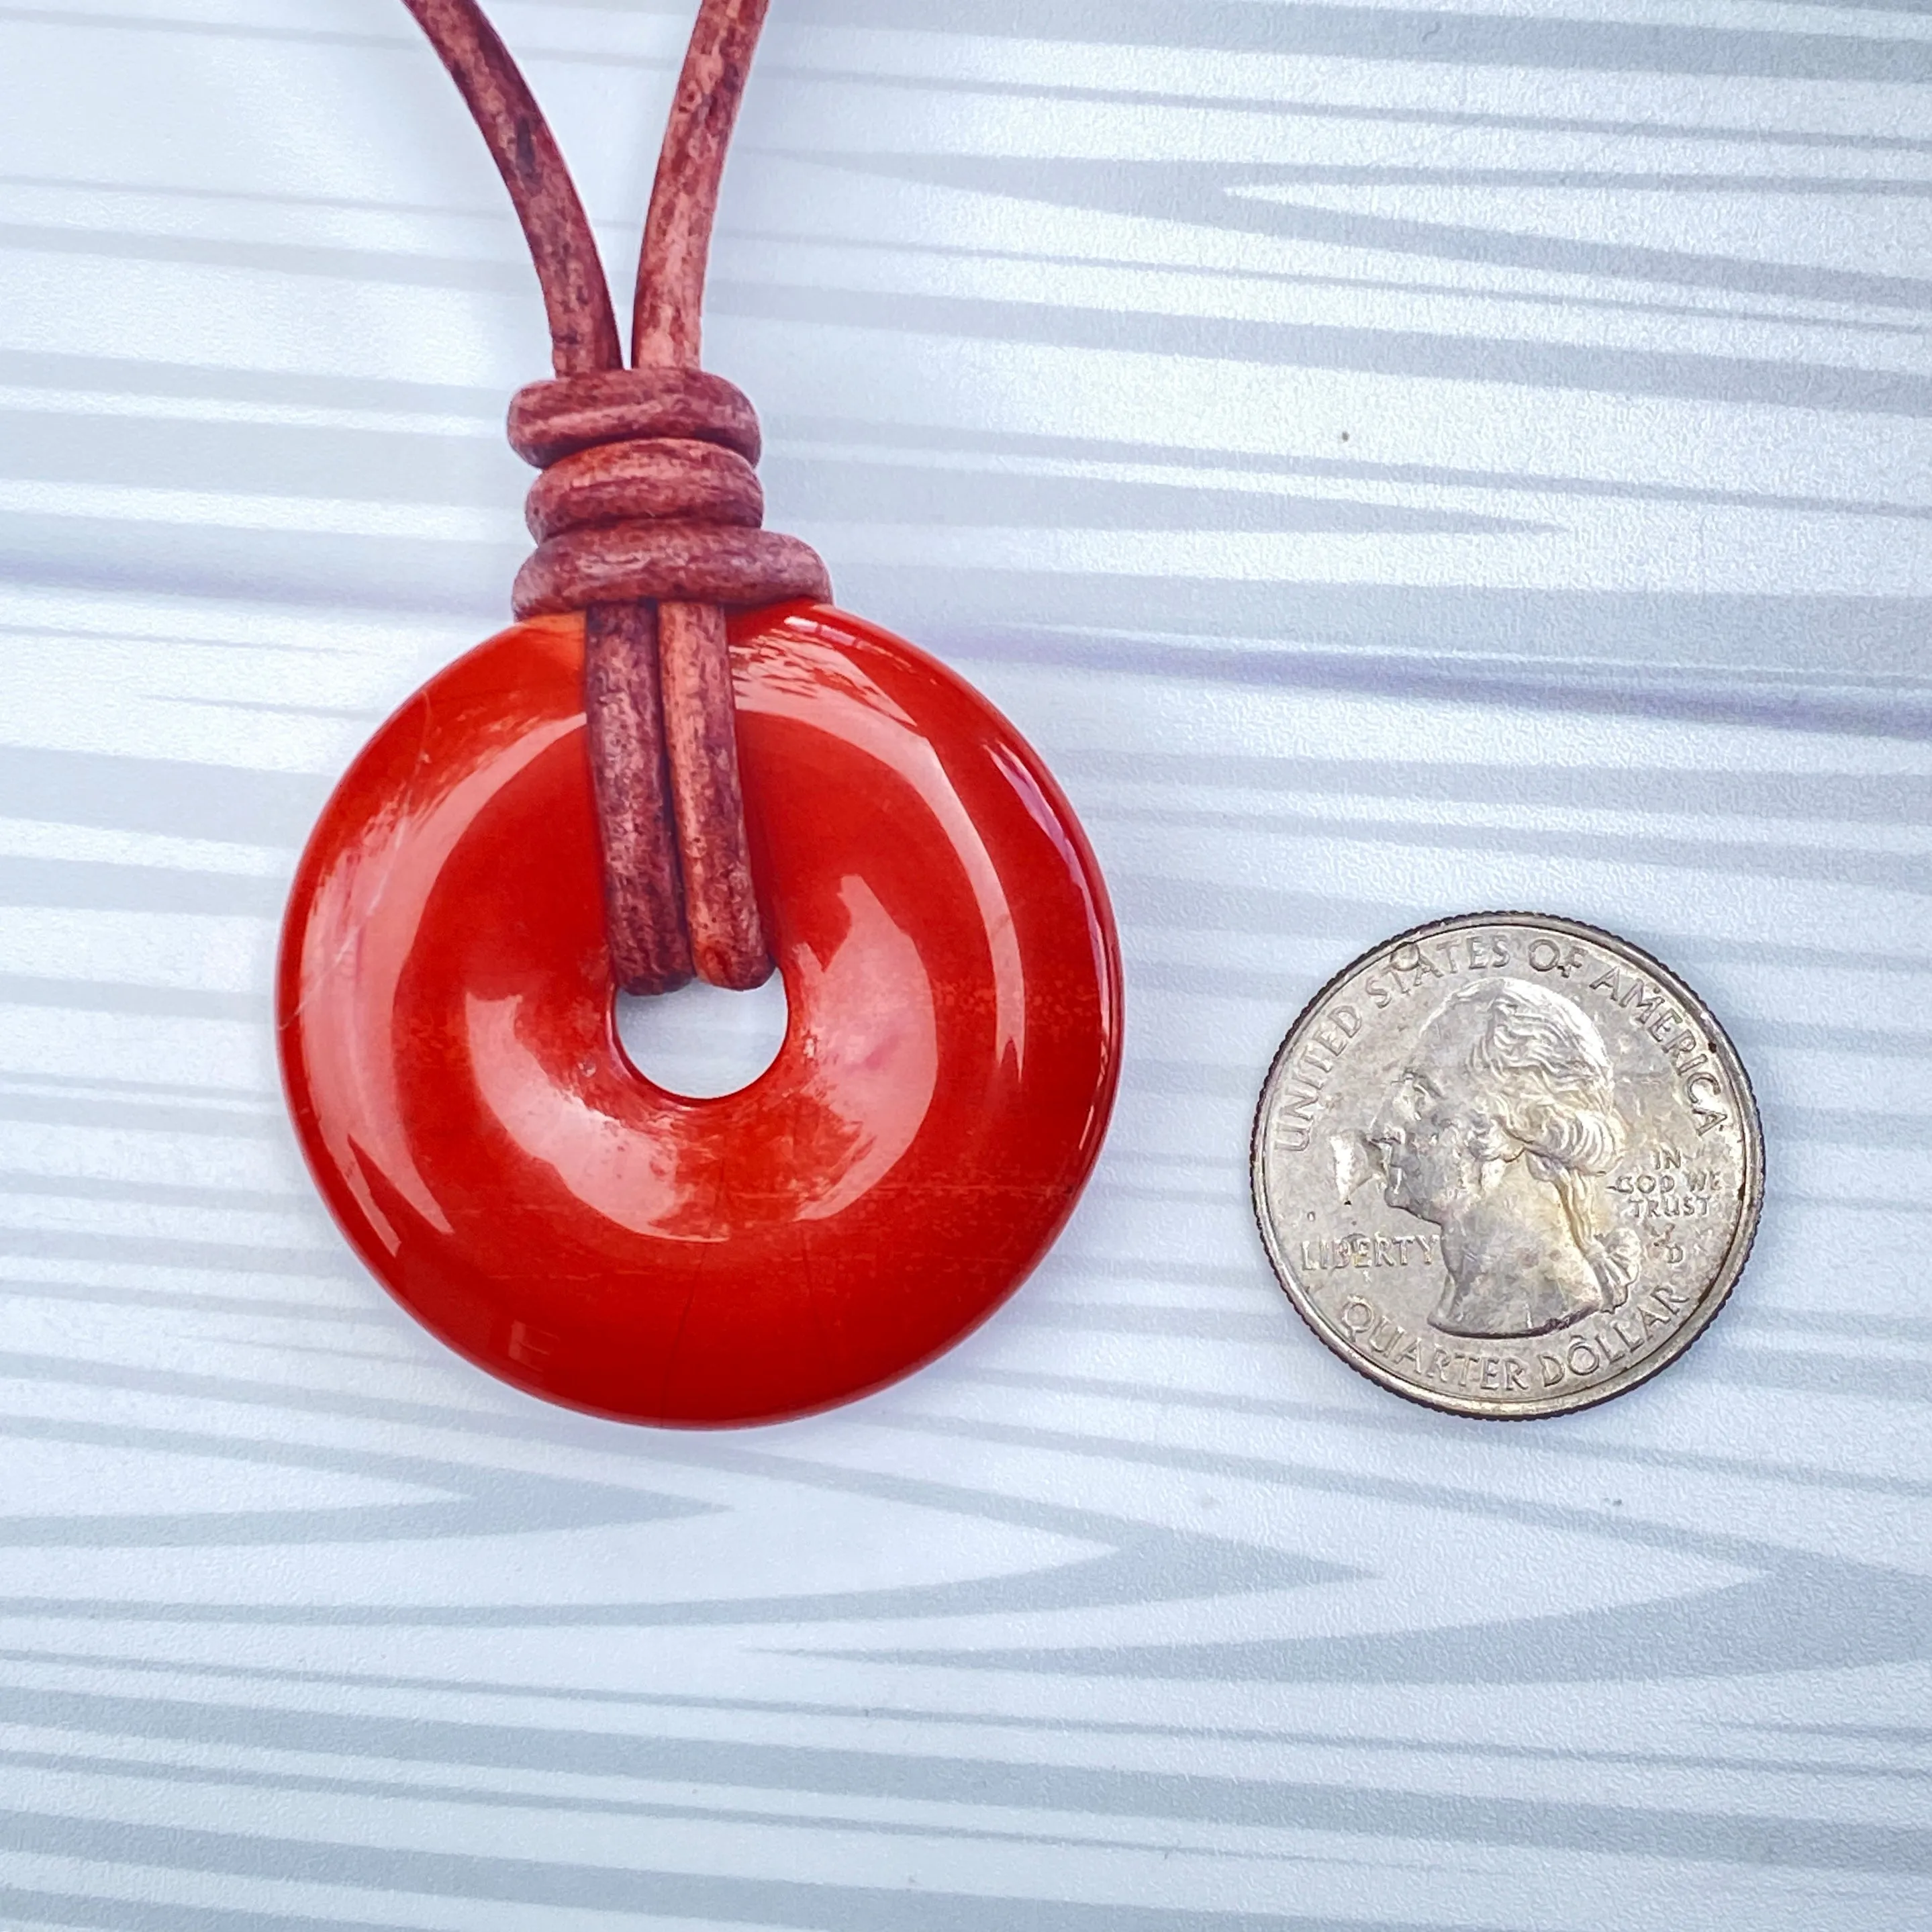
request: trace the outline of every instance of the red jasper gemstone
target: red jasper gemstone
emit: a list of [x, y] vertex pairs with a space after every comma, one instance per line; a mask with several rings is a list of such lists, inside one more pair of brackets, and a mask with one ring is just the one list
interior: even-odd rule
[[902, 640], [827, 606], [793, 604], [747, 614], [731, 627], [740, 752], [755, 874], [790, 1009], [787, 1038], [771, 1067], [739, 1093], [698, 1100], [668, 1094], [634, 1071], [620, 1047], [602, 926], [598, 851], [584, 740], [581, 620], [526, 622], [485, 643], [432, 680], [377, 733], [330, 800], [298, 869], [284, 931], [277, 990], [283, 1073], [304, 1150], [332, 1210], [362, 1258], [414, 1316], [473, 1361], [532, 1393], [610, 1417], [672, 1425], [732, 1424], [793, 1417], [872, 1390], [931, 1359], [981, 1322], [1035, 1265], [1066, 1220], [1100, 1148], [1116, 1085], [1122, 1015], [1118, 949], [1102, 880], [1081, 830], [1048, 773], [1012, 726], [963, 681]]

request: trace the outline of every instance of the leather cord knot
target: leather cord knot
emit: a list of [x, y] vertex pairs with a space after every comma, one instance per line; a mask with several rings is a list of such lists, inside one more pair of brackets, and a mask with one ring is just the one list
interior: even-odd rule
[[556, 379], [526, 387], [512, 400], [508, 428], [512, 446], [542, 472], [528, 496], [527, 518], [538, 546], [518, 575], [512, 599], [518, 617], [584, 613], [586, 734], [602, 855], [610, 958], [617, 985], [632, 992], [667, 992], [697, 974], [719, 986], [752, 987], [772, 970], [753, 882], [737, 757], [725, 608], [830, 596], [824, 563], [806, 544], [764, 529], [757, 417], [740, 390], [699, 368], [703, 284], [723, 163], [766, 0], [701, 0], [672, 104], [646, 224], [627, 369], [598, 244], [554, 138], [514, 61], [475, 0], [405, 0], [463, 93], [516, 207], [544, 296]]
[[755, 412], [742, 392], [722, 379], [698, 370], [646, 367], [562, 377], [528, 386], [512, 399], [508, 439], [519, 454], [543, 470], [527, 497], [526, 520], [538, 546], [517, 577], [512, 602], [520, 618], [590, 608], [595, 604], [648, 601], [750, 606], [796, 598], [828, 598], [830, 586], [822, 560], [800, 539], [761, 529], [764, 500], [753, 466], [761, 446]]

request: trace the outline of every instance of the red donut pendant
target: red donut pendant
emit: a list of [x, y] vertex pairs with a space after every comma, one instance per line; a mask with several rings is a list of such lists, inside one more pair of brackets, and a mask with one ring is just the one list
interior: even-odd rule
[[875, 1389], [931, 1359], [986, 1318], [1037, 1262], [1068, 1216], [1100, 1147], [1117, 1084], [1121, 1012], [1118, 947], [1102, 878], [1072, 811], [1028, 744], [974, 689], [909, 644], [829, 606], [790, 604], [736, 616], [730, 628], [741, 767], [760, 906], [790, 1005], [788, 1036], [772, 1066], [743, 1090], [711, 1100], [674, 1096], [635, 1072], [619, 1045], [600, 893], [598, 835], [585, 748], [581, 618], [540, 619], [507, 629], [432, 679], [375, 736], [328, 803], [297, 871], [278, 972], [278, 1033], [284, 1076], [304, 1152], [332, 1211], [361, 1257], [411, 1312], [470, 1360], [533, 1394], [615, 1418], [676, 1426], [743, 1424], [802, 1414]]

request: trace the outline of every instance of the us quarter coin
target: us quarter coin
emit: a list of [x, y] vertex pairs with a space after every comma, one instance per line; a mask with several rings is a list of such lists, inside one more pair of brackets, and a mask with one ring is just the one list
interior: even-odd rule
[[1396, 1393], [1440, 1409], [1480, 1418], [1528, 1418], [1577, 1410], [1625, 1391], [1676, 1359], [1718, 1312], [1744, 1265], [1756, 1228], [1764, 1183], [1762, 1131], [1748, 1078], [1730, 1040], [1697, 995], [1654, 958], [1611, 934], [1561, 918], [1513, 913], [1454, 917], [1400, 934], [1360, 957], [1318, 993], [1288, 1034], [1264, 1083], [1251, 1145], [1255, 1208], [1264, 1244], [1285, 1290], [1318, 1337], [1352, 1366]]

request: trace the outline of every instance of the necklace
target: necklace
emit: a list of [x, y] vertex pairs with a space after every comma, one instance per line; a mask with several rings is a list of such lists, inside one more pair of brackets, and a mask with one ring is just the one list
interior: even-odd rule
[[[1105, 885], [1074, 815], [1036, 753], [976, 691], [912, 646], [832, 606], [824, 565], [803, 543], [762, 529], [757, 418], [740, 392], [699, 367], [700, 299], [718, 182], [764, 0], [704, 0], [680, 79], [647, 217], [628, 368], [586, 218], [541, 111], [475, 0], [406, 0], [468, 101], [517, 206], [546, 301], [556, 374], [514, 399], [511, 440], [540, 470], [527, 512], [538, 547], [517, 579], [514, 625], [432, 678], [376, 734], [327, 803], [296, 872], [284, 932], [277, 995], [283, 1077], [300, 1140], [320, 1190], [353, 1247], [412, 1314], [476, 1363], [535, 1394], [624, 1420], [696, 1426], [768, 1420], [831, 1406], [893, 1380], [949, 1347], [1009, 1295], [1056, 1238], [1098, 1155], [1119, 1069], [1120, 964]], [[616, 1030], [616, 992], [662, 993], [691, 978], [752, 987], [776, 967], [789, 1003], [787, 1038], [768, 1071], [737, 1094], [694, 1101], [652, 1085], [626, 1060]]]

